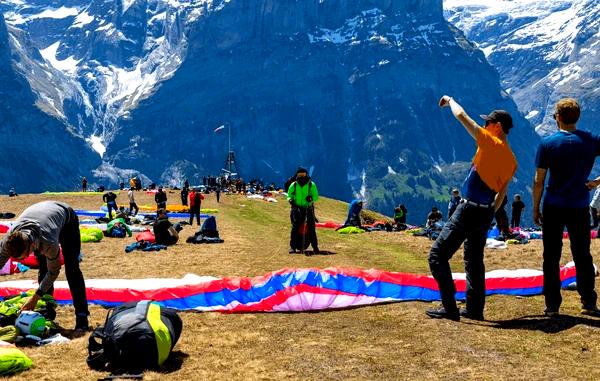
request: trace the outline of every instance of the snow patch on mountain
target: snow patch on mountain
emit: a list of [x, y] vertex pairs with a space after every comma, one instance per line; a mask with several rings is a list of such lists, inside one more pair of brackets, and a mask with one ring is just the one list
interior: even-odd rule
[[122, 0], [123, 4], [123, 9], [122, 13], [124, 14], [136, 1], [137, 0]]
[[85, 140], [92, 146], [92, 147], [100, 156], [102, 158], [106, 150], [106, 148], [103, 143], [101, 137], [92, 135], [90, 137]]
[[76, 73], [78, 64], [82, 60], [75, 60], [72, 55], [63, 60], [57, 59], [56, 54], [61, 42], [57, 41], [45, 49], [41, 49], [40, 53], [44, 59], [45, 59], [55, 68], [61, 71], [70, 75], [74, 75]]
[[95, 20], [95, 17], [91, 16], [87, 11], [84, 11], [79, 14], [78, 14], [70, 28], [82, 28], [86, 25], [90, 24], [91, 23]]
[[[6, 17], [7, 21], [13, 25], [23, 24], [30, 22], [34, 20], [47, 18], [54, 19], [61, 19], [69, 17], [77, 16], [79, 13], [79, 9], [77, 8], [61, 6], [60, 8], [45, 8], [42, 12], [35, 14], [28, 15], [26, 14], [19, 14], [12, 12], [7, 13]], [[19, 5], [25, 5], [22, 3], [20, 4], [16, 3], [12, 4]]]

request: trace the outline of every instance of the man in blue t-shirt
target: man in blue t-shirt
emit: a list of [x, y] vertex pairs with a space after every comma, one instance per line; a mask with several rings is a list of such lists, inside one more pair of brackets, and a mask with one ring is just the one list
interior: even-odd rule
[[[543, 139], [539, 145], [536, 157], [536, 171], [533, 189], [533, 214], [535, 223], [542, 226], [543, 240], [543, 264], [544, 280], [543, 291], [546, 305], [545, 314], [550, 317], [557, 317], [562, 300], [560, 289], [561, 285], [559, 264], [561, 255], [563, 231], [566, 226], [569, 235], [572, 254], [576, 266], [577, 287], [583, 305], [581, 313], [600, 317], [600, 310], [596, 307], [597, 297], [595, 286], [593, 260], [590, 252], [589, 203], [589, 191], [600, 184], [600, 177], [590, 182], [588, 179], [596, 157], [600, 155], [600, 137], [575, 128], [580, 115], [580, 107], [574, 99], [566, 98], [558, 101], [554, 115], [559, 131]], [[540, 212], [540, 201], [542, 197], [546, 175], [549, 170], [549, 178], [543, 204], [542, 212]]]

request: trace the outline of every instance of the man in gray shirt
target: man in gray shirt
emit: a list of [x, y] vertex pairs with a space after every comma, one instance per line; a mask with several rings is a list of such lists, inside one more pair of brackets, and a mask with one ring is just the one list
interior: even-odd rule
[[44, 201], [28, 207], [16, 220], [10, 231], [0, 242], [0, 269], [10, 258], [23, 259], [33, 251], [39, 263], [38, 282], [39, 286], [34, 295], [23, 305], [22, 310], [30, 310], [34, 309], [38, 300], [45, 294], [52, 294], [54, 290], [53, 285], [60, 272], [59, 252], [61, 247], [63, 255], [67, 280], [72, 297], [76, 316], [76, 330], [88, 330], [88, 309], [85, 284], [84, 278], [79, 266], [79, 258], [81, 246], [78, 218], [73, 209], [65, 203], [54, 201]]

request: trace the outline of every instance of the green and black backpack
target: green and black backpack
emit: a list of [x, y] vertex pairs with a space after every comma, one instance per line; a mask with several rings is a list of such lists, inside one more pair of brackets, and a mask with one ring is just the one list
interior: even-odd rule
[[169, 356], [180, 336], [182, 329], [182, 322], [176, 311], [168, 308], [162, 307], [157, 303], [149, 301], [142, 301], [138, 302], [127, 303], [113, 309], [108, 314], [104, 327], [99, 327], [94, 330], [89, 339], [87, 362], [90, 368], [97, 370], [124, 371], [133, 371], [138, 372], [147, 369], [155, 369], [162, 365]]

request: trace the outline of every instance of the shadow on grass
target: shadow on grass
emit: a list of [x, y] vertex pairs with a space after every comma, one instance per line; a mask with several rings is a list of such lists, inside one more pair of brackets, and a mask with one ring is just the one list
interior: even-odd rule
[[167, 360], [163, 364], [160, 369], [160, 373], [167, 374], [175, 372], [181, 369], [182, 366], [185, 359], [186, 359], [190, 356], [188, 354], [181, 351], [172, 351]]
[[330, 255], [335, 255], [336, 253], [332, 251], [322, 250], [321, 250], [317, 253], [311, 250], [307, 250], [303, 253], [299, 251], [296, 252], [289, 255], [300, 255], [304, 254], [306, 256], [312, 256], [321, 255], [325, 256]]
[[577, 325], [585, 325], [597, 328], [600, 328], [600, 320], [582, 317], [566, 315], [562, 315], [552, 318], [546, 317], [542, 315], [531, 315], [509, 320], [495, 321], [487, 321], [492, 324], [488, 327], [502, 329], [518, 329], [536, 331], [540, 331], [551, 334], [558, 333], [571, 328]]

